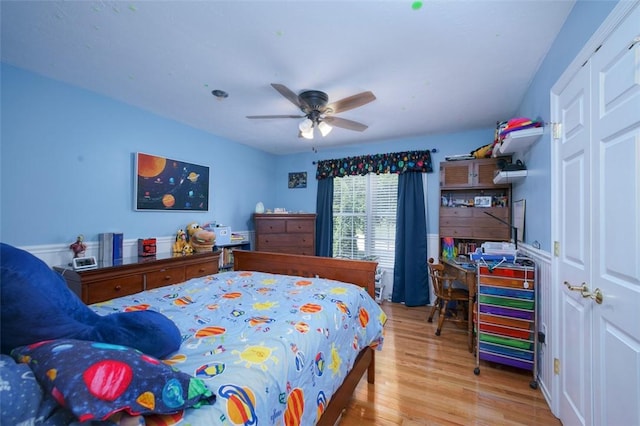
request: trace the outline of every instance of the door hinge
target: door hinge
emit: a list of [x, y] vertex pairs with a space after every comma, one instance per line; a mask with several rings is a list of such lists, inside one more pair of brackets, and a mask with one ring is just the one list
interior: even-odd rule
[[559, 241], [554, 241], [553, 249], [554, 253], [554, 256], [559, 257], [560, 255], [560, 245]]
[[554, 358], [554, 373], [555, 375], [559, 375], [560, 373], [560, 361], [558, 358]]
[[562, 123], [559, 123], [555, 122], [553, 123], [552, 124], [552, 135], [553, 139], [557, 140], [561, 139], [562, 133]]

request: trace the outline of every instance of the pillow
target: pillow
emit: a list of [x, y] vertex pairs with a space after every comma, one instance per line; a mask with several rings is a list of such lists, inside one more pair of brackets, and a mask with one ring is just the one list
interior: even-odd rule
[[178, 350], [181, 343], [181, 334], [176, 325], [168, 318], [160, 313], [148, 310], [131, 312], [121, 312], [100, 316], [82, 302], [68, 287], [63, 277], [52, 269], [43, 261], [27, 251], [0, 242], [0, 352], [8, 354], [16, 347], [28, 345], [47, 340], [64, 339], [73, 339], [107, 343], [135, 348], [157, 358], [163, 358]]
[[34, 423], [36, 418], [39, 406], [42, 400], [42, 390], [27, 365], [20, 364], [16, 364], [13, 358], [0, 353], [0, 424], [7, 424]]
[[105, 420], [115, 413], [122, 411], [134, 416], [154, 413], [163, 414], [175, 413], [187, 407], [196, 407], [214, 402], [215, 396], [202, 381], [165, 364], [155, 358], [129, 347], [98, 342], [70, 339], [58, 339], [16, 348], [10, 354], [19, 362], [28, 363], [41, 386], [57, 400], [59, 404], [69, 409], [80, 421]]

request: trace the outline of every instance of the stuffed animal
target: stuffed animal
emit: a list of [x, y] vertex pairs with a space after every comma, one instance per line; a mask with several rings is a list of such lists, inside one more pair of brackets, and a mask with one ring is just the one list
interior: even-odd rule
[[83, 303], [68, 287], [62, 276], [37, 257], [28, 252], [0, 242], [0, 351], [8, 355], [14, 348], [46, 340], [66, 338], [101, 342], [131, 347], [157, 358], [162, 358], [178, 350], [181, 342], [181, 334], [176, 325], [167, 317], [157, 312], [148, 310], [116, 313], [100, 316]]
[[193, 253], [193, 248], [187, 240], [187, 235], [183, 229], [179, 229], [176, 235], [175, 241], [173, 245], [173, 254], [189, 254]]
[[212, 251], [213, 246], [215, 243], [216, 234], [212, 231], [206, 230], [200, 227], [198, 223], [193, 222], [187, 225], [187, 231], [189, 235], [189, 242], [193, 248], [195, 252], [208, 252]]

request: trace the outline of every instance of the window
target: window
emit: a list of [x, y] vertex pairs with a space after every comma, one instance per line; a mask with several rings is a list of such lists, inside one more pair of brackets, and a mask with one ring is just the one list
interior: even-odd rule
[[364, 176], [351, 176], [334, 179], [334, 185], [333, 218], [334, 222], [333, 235], [333, 251], [334, 257], [343, 257], [355, 259], [375, 258], [381, 267], [393, 268], [395, 256], [395, 241], [398, 174], [382, 174], [378, 175], [370, 173]]

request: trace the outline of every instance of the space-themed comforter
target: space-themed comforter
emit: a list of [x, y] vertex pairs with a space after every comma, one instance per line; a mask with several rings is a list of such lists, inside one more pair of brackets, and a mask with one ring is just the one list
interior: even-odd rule
[[179, 351], [164, 361], [184, 372], [202, 379], [216, 396], [214, 405], [186, 409], [178, 415], [147, 419], [147, 424], [236, 425], [310, 425], [315, 423], [351, 368], [359, 352], [366, 346], [381, 348], [386, 315], [364, 289], [354, 285], [318, 278], [305, 278], [256, 272], [230, 271], [191, 280], [183, 284], [159, 288], [90, 306], [99, 314], [146, 309], [159, 311], [174, 321], [182, 333], [183, 342]]

